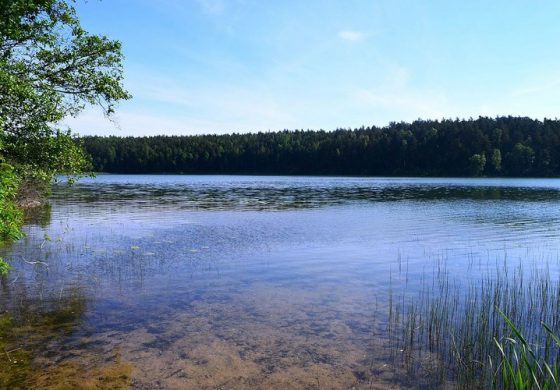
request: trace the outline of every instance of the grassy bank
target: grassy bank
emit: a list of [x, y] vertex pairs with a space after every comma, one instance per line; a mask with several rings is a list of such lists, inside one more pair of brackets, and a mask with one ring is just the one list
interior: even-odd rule
[[443, 264], [438, 264], [432, 277], [426, 279], [419, 293], [402, 292], [391, 295], [388, 326], [395, 365], [400, 367], [409, 379], [429, 388], [455, 387], [469, 389], [484, 388], [507, 389], [547, 389], [558, 388], [560, 376], [560, 339], [556, 336], [560, 330], [560, 284], [557, 276], [546, 267], [528, 269], [522, 265], [513, 268], [505, 261], [488, 270], [480, 277], [464, 282], [452, 277]]

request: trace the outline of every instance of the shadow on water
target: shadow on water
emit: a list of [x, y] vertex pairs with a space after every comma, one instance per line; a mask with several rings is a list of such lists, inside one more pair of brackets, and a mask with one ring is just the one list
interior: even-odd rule
[[45, 228], [50, 224], [52, 216], [52, 208], [50, 204], [45, 204], [45, 205], [37, 207], [30, 208], [25, 210], [24, 221], [26, 225], [36, 225]]

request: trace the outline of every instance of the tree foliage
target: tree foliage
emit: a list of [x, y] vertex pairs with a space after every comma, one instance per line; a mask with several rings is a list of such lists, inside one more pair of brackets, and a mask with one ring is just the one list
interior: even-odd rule
[[[100, 106], [108, 116], [112, 113], [116, 102], [130, 97], [122, 85], [121, 44], [102, 36], [89, 34], [81, 27], [71, 0], [0, 0], [0, 242], [20, 238], [23, 214], [16, 201], [24, 193], [42, 196], [54, 175], [62, 173], [74, 174], [83, 172], [88, 166], [88, 161], [83, 149], [69, 131], [62, 131], [55, 126], [58, 122], [68, 115], [76, 115], [88, 104]], [[0, 274], [5, 273], [9, 267], [0, 257]]]
[[467, 120], [419, 120], [412, 123], [392, 123], [386, 127], [364, 127], [352, 130], [320, 131], [285, 131], [265, 133], [218, 135], [136, 137], [85, 137], [83, 141], [97, 171], [117, 173], [184, 173], [275, 174], [350, 175], [491, 176], [560, 176], [560, 120], [540, 121], [522, 117], [507, 117], [491, 118], [481, 117]]
[[75, 172], [84, 169], [86, 160], [69, 132], [61, 132], [54, 125], [68, 115], [76, 115], [88, 104], [100, 105], [107, 114], [112, 113], [116, 102], [130, 97], [122, 85], [121, 43], [105, 37], [88, 33], [81, 26], [71, 1], [57, 0], [0, 0], [0, 138], [3, 144], [0, 150], [0, 157], [28, 175], [41, 176], [47, 179], [57, 173]]

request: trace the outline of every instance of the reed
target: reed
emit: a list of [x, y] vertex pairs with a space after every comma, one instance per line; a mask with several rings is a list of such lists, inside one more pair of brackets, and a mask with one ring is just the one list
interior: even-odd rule
[[559, 277], [552, 277], [549, 266], [540, 267], [519, 265], [512, 267], [505, 260], [485, 269], [479, 278], [466, 280], [455, 277], [447, 270], [445, 262], [439, 262], [435, 265], [432, 277], [425, 278], [419, 290], [411, 292], [404, 288], [399, 291], [391, 286], [388, 314], [388, 335], [395, 366], [399, 367], [401, 373], [420, 387], [435, 388], [452, 387], [468, 389], [486, 388], [503, 389], [546, 389], [559, 388], [560, 354], [560, 285]]

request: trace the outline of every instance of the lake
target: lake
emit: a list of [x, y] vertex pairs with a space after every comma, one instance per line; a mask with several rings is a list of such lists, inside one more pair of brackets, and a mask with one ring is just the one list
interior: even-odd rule
[[0, 250], [0, 254], [15, 267], [0, 283], [0, 384], [46, 387], [63, 383], [88, 383], [103, 375], [108, 387], [163, 388], [374, 388], [415, 387], [404, 378], [402, 360], [396, 359], [388, 328], [390, 321], [389, 304], [397, 296], [404, 300], [418, 293], [443, 266], [447, 276], [455, 285], [467, 285], [485, 275], [495, 275], [505, 269], [544, 270], [557, 281], [560, 246], [560, 179], [363, 178], [139, 175], [101, 175], [70, 186], [54, 184], [50, 208], [29, 217], [24, 239]]

